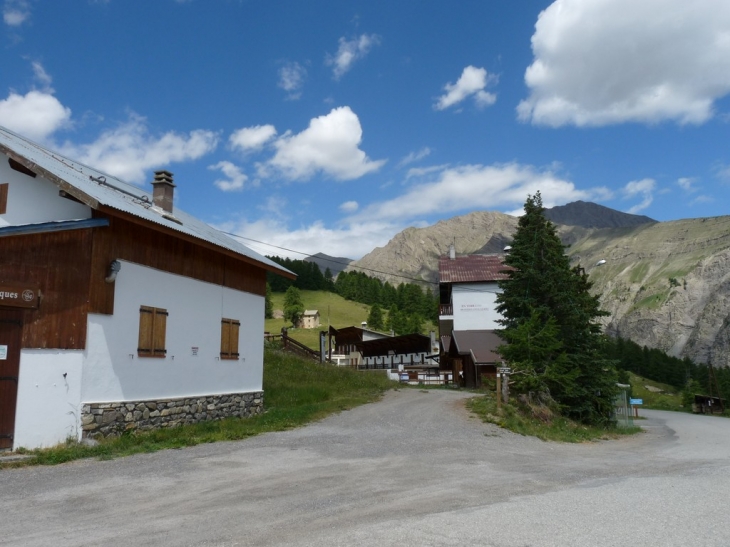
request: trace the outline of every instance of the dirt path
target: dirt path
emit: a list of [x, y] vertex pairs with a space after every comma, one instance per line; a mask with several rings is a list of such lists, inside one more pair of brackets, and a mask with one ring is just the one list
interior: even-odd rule
[[464, 393], [411, 389], [388, 393], [383, 401], [354, 409], [305, 428], [241, 441], [174, 450], [104, 462], [86, 461], [59, 466], [0, 471], [0, 544], [29, 546], [130, 545], [180, 546], [287, 545], [614, 545], [726, 545], [730, 542], [725, 503], [730, 491], [730, 420], [647, 411], [646, 433], [622, 440], [578, 445], [548, 443], [506, 432], [479, 421], [463, 409]]

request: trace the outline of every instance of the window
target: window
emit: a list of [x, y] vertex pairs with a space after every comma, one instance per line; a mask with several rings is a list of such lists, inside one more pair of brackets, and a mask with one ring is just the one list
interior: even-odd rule
[[166, 323], [168, 312], [164, 309], [156, 308], [145, 306], [140, 306], [140, 313], [139, 340], [138, 347], [138, 355], [141, 357], [166, 357], [165, 343], [166, 339]]
[[229, 319], [223, 318], [221, 321], [221, 348], [220, 355], [221, 359], [238, 359], [239, 355], [238, 350], [240, 321], [233, 319]]

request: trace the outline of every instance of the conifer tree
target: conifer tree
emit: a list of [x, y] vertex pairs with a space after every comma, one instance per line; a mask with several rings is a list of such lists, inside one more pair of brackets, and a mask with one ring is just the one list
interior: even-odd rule
[[384, 321], [382, 308], [378, 303], [374, 303], [371, 308], [367, 320], [368, 327], [372, 329], [382, 331], [384, 327]]
[[284, 302], [284, 315], [285, 319], [291, 322], [293, 326], [297, 326], [305, 311], [301, 296], [299, 289], [293, 286], [290, 286], [285, 293]]
[[531, 391], [548, 391], [566, 416], [588, 423], [602, 423], [610, 420], [616, 387], [615, 363], [604, 355], [598, 318], [607, 314], [600, 310], [598, 299], [590, 294], [591, 283], [581, 267], [572, 267], [553, 224], [544, 217], [541, 195], [538, 191], [534, 196], [528, 196], [510, 252], [504, 260], [511, 268], [508, 279], [498, 283], [503, 292], [497, 296], [498, 310], [502, 315], [502, 336], [506, 343], [499, 351], [515, 370], [514, 378], [525, 377], [516, 381], [515, 387]]

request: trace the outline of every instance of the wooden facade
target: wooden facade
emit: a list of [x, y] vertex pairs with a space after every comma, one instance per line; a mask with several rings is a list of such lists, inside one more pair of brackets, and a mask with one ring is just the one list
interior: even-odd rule
[[78, 230], [0, 237], [0, 284], [23, 283], [41, 288], [40, 308], [18, 311], [23, 327], [22, 348], [84, 349], [86, 345], [87, 313], [113, 314], [115, 283], [105, 283], [110, 263], [117, 258], [171, 273], [261, 296], [265, 295], [266, 271], [262, 268], [194, 242], [158, 231], [154, 228], [98, 212], [95, 217], [108, 218], [110, 226]]
[[91, 261], [90, 313], [113, 314], [114, 285], [104, 282], [111, 261], [116, 259], [125, 260], [171, 273], [261, 296], [265, 296], [266, 284], [266, 271], [260, 267], [235, 257], [235, 252], [223, 253], [220, 249], [210, 248], [181, 234], [167, 233], [133, 221], [103, 213], [95, 212], [94, 218], [107, 218], [110, 223], [108, 228], [97, 229], [94, 233]]
[[39, 309], [24, 309], [16, 312], [22, 324], [22, 348], [85, 349], [88, 307], [88, 296], [93, 229], [23, 235], [0, 238], [0, 284], [21, 283], [38, 287], [41, 291]]

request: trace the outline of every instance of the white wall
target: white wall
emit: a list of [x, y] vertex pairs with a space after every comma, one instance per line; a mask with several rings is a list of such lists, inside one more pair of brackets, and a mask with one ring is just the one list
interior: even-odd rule
[[0, 227], [63, 220], [84, 219], [91, 218], [91, 209], [85, 205], [58, 196], [59, 188], [50, 181], [39, 176], [34, 178], [11, 169], [6, 155], [0, 153], [0, 184], [9, 183], [8, 191], [7, 212], [0, 215]]
[[[82, 402], [103, 402], [137, 400], [258, 391], [262, 389], [263, 363], [264, 297], [242, 292], [164, 272], [121, 260], [122, 266], [115, 282], [114, 315], [89, 314], [87, 346], [81, 396]], [[139, 357], [137, 353], [140, 309], [141, 304], [168, 310], [166, 344], [167, 356], [163, 358]], [[219, 359], [222, 317], [240, 320], [239, 349], [240, 357], [237, 361]], [[198, 347], [197, 357], [192, 355], [192, 347]]]
[[65, 441], [69, 437], [80, 439], [80, 401], [83, 354], [81, 350], [76, 351], [25, 349], [21, 351], [14, 439], [14, 448], [24, 447], [28, 448], [49, 447]]
[[502, 328], [496, 321], [502, 317], [496, 310], [496, 299], [497, 293], [501, 292], [495, 281], [490, 283], [456, 284], [452, 286], [452, 295], [454, 330], [489, 330]]

